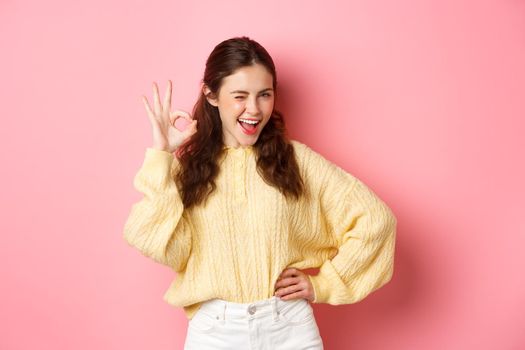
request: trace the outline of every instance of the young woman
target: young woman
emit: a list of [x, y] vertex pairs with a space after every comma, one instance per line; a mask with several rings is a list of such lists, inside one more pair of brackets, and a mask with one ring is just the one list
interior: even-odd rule
[[[247, 37], [234, 37], [218, 44], [207, 59], [200, 95], [191, 115], [181, 110], [171, 111], [171, 80], [161, 104], [157, 84], [153, 84], [154, 106], [142, 97], [153, 130], [153, 145], [146, 148], [144, 161], [134, 180], [134, 187], [145, 196], [134, 204], [125, 225], [124, 238], [146, 256], [173, 269], [178, 274], [163, 297], [172, 306], [183, 307], [189, 321], [184, 349], [323, 349], [323, 344], [310, 303], [346, 304], [358, 302], [390, 280], [393, 273], [396, 219], [389, 207], [360, 180], [329, 161], [303, 143], [288, 138], [282, 114], [274, 108], [277, 91], [276, 71], [272, 58], [260, 44]], [[181, 131], [174, 125], [180, 117], [189, 124]], [[318, 275], [309, 275], [302, 269], [320, 267]]]

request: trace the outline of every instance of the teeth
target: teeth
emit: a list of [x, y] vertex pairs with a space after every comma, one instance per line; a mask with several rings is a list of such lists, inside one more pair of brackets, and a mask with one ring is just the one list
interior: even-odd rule
[[239, 118], [239, 121], [250, 124], [253, 124], [254, 125], [259, 123], [259, 121], [246, 120], [244, 119]]

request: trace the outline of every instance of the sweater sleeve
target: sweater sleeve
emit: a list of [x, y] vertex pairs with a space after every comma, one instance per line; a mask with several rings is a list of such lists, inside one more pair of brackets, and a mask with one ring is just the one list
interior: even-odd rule
[[338, 252], [333, 258], [324, 262], [321, 266], [317, 275], [308, 275], [316, 294], [313, 303], [326, 303], [334, 305], [356, 303], [388, 282], [393, 274], [394, 252], [397, 220], [390, 208], [369, 188], [360, 180], [310, 149], [308, 168], [314, 170], [311, 178], [317, 191], [323, 231], [321, 235], [329, 235], [333, 241], [337, 243]]
[[147, 148], [142, 166], [134, 177], [133, 185], [136, 190], [143, 194], [143, 198], [134, 204], [124, 226], [124, 239], [132, 246], [136, 248], [144, 255], [159, 263], [169, 266], [177, 272], [184, 270], [191, 251], [192, 241], [191, 226], [184, 214], [182, 200], [174, 180], [174, 175], [179, 164], [177, 158], [171, 153], [151, 148]]

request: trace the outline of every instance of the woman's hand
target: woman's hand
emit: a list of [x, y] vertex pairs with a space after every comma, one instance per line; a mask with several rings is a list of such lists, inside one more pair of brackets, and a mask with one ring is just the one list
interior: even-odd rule
[[[154, 104], [154, 110], [152, 110], [144, 94], [142, 98], [152, 126], [153, 138], [153, 148], [164, 151], [173, 152], [181, 145], [189, 139], [196, 131], [197, 120], [195, 120], [186, 112], [179, 110], [170, 113], [171, 103], [172, 82], [169, 79], [166, 95], [165, 93], [163, 104], [161, 106], [157, 84], [153, 82]], [[190, 122], [184, 131], [181, 131], [175, 127], [176, 120], [182, 117]]]
[[309, 279], [307, 274], [296, 268], [286, 268], [281, 274], [275, 285], [275, 295], [278, 296], [283, 300], [287, 300], [304, 298], [310, 301], [314, 300], [315, 296], [313, 287]]

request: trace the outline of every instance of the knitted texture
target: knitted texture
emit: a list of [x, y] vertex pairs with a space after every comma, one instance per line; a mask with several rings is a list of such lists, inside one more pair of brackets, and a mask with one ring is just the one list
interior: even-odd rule
[[278, 276], [287, 267], [302, 269], [320, 267], [318, 275], [308, 275], [316, 293], [313, 303], [346, 304], [358, 302], [392, 279], [397, 220], [390, 208], [364, 183], [299, 141], [291, 140], [306, 188], [305, 196], [298, 201], [286, 198], [275, 188], [267, 184], [257, 172], [255, 152], [252, 146], [234, 148], [230, 146], [219, 160], [221, 170], [216, 180], [217, 187], [204, 204], [185, 210], [174, 177], [180, 166], [178, 159], [171, 153], [150, 148], [146, 149], [144, 161], [133, 180], [134, 188], [144, 196], [133, 205], [124, 227], [124, 239], [144, 255], [174, 270], [177, 274], [164, 295], [164, 300], [171, 305], [184, 308], [187, 318], [191, 319], [203, 301], [215, 298], [241, 303], [247, 303], [272, 297]]

